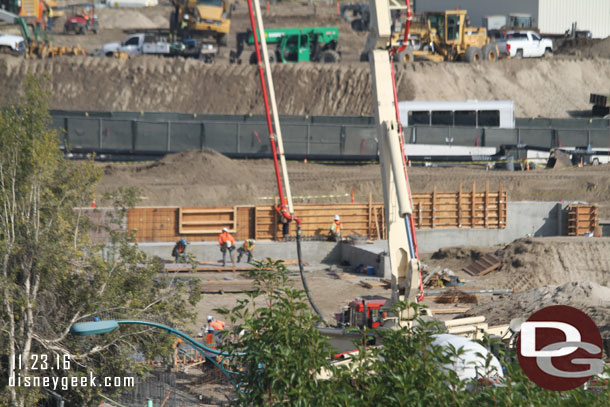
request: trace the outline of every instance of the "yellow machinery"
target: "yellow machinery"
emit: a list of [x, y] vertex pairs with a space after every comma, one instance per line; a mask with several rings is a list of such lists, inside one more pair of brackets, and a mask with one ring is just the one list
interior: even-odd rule
[[171, 0], [175, 8], [170, 17], [170, 31], [173, 36], [178, 36], [181, 38], [201, 38], [210, 37], [214, 39], [219, 46], [226, 46], [229, 32], [230, 32], [230, 22], [232, 8], [230, 0]]
[[404, 62], [409, 62], [415, 58], [421, 57], [435, 62], [450, 61], [463, 61], [476, 63], [482, 60], [494, 61], [498, 60], [498, 50], [496, 44], [490, 43], [486, 28], [470, 27], [466, 10], [449, 10], [440, 12], [429, 12], [425, 14], [423, 23], [413, 25], [410, 31], [409, 40], [413, 39], [413, 43], [402, 53], [401, 57]]

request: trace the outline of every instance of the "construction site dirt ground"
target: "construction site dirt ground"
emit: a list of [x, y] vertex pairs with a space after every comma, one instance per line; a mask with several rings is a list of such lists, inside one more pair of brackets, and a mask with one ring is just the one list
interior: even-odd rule
[[[545, 305], [557, 301], [588, 309], [606, 336], [610, 339], [610, 297], [601, 295], [610, 285], [610, 238], [525, 238], [529, 231], [524, 231], [523, 238], [505, 246], [486, 246], [445, 248], [434, 254], [420, 246], [423, 261], [430, 270], [439, 267], [452, 269], [466, 283], [458, 289], [515, 289], [518, 294], [499, 296], [479, 295], [476, 304], [458, 304], [470, 308], [467, 313], [484, 315], [495, 324], [509, 323], [512, 318], [524, 316]], [[105, 171], [98, 189], [98, 197], [119, 185], [139, 187], [142, 206], [210, 206], [272, 203], [276, 192], [272, 160], [233, 160], [211, 150], [173, 154], [157, 162], [139, 163], [98, 163]], [[528, 171], [497, 171], [474, 167], [410, 167], [409, 175], [412, 192], [430, 192], [435, 186], [438, 192], [456, 192], [461, 182], [465, 191], [470, 191], [474, 182], [480, 192], [489, 181], [490, 190], [497, 190], [500, 183], [507, 192], [509, 201], [584, 201], [600, 204], [601, 219], [610, 219], [610, 165], [601, 165], [581, 168], [539, 169]], [[379, 164], [347, 165], [289, 161], [288, 168], [292, 189], [298, 203], [350, 202], [349, 192], [354, 189], [357, 202], [367, 202], [369, 192], [378, 203], [383, 200]], [[326, 266], [320, 265], [319, 269], [307, 275], [314, 300], [329, 320], [354, 298], [363, 295], [390, 296], [390, 290], [379, 287], [366, 288], [359, 285], [360, 281], [370, 277], [353, 273], [353, 266], [339, 269], [339, 280], [326, 273]], [[196, 333], [205, 323], [205, 316], [222, 307], [231, 308], [244, 294], [205, 294], [197, 308], [198, 320], [191, 328]], [[482, 277], [469, 276], [461, 270], [485, 253], [494, 253], [501, 259], [502, 267]], [[568, 289], [569, 295], [558, 295], [554, 286], [576, 283], [577, 287]], [[203, 280], [224, 278], [219, 273], [199, 274]], [[445, 308], [455, 306], [425, 301], [428, 306]], [[296, 274], [290, 281], [297, 287], [301, 287], [300, 278]], [[233, 278], [246, 278], [245, 273], [239, 273]], [[345, 195], [341, 197], [328, 198], [323, 195]], [[98, 205], [105, 206], [106, 202], [99, 198]], [[586, 288], [596, 283], [600, 288]], [[454, 318], [456, 314], [450, 314], [444, 318]]]

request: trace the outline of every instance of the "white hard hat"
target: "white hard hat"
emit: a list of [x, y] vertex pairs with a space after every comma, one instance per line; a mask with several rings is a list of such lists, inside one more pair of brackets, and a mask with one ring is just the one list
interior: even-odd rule
[[207, 321], [209, 322], [213, 320], [213, 317], [209, 315], [208, 314]]
[[340, 220], [340, 216], [339, 215], [335, 215], [334, 218], [334, 220]]
[[226, 227], [221, 230], [224, 232], [228, 232], [228, 230]]

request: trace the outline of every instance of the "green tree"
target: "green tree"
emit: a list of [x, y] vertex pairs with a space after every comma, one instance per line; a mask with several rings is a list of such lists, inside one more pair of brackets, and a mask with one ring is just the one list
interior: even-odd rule
[[217, 312], [226, 315], [234, 328], [233, 332], [242, 333], [226, 345], [226, 350], [235, 353], [245, 353], [245, 356], [238, 356], [232, 359], [238, 361], [244, 374], [243, 381], [247, 384], [246, 391], [238, 394], [242, 405], [260, 406], [267, 405], [284, 405], [297, 406], [324, 405], [324, 395], [329, 393], [323, 390], [328, 382], [316, 379], [316, 376], [329, 367], [327, 359], [331, 354], [331, 348], [316, 326], [320, 319], [309, 310], [303, 291], [291, 287], [287, 284], [288, 272], [282, 262], [268, 259], [261, 262], [255, 262], [256, 270], [251, 273], [251, 277], [255, 279], [256, 290], [245, 299], [240, 301], [232, 310], [218, 309]]
[[[33, 405], [42, 395], [40, 387], [28, 388], [10, 385], [8, 375], [52, 377], [83, 376], [135, 376], [144, 372], [144, 367], [133, 360], [133, 353], [138, 351], [149, 357], [169, 353], [173, 339], [158, 330], [125, 327], [112, 333], [82, 339], [69, 336], [69, 328], [74, 323], [112, 314], [124, 318], [155, 320], [171, 325], [190, 318], [187, 301], [179, 285], [172, 280], [155, 278], [163, 268], [138, 250], [133, 233], [126, 231], [123, 222], [127, 207], [134, 203], [135, 192], [122, 190], [113, 196], [118, 210], [109, 213], [109, 222], [104, 227], [110, 237], [108, 244], [92, 244], [88, 232], [92, 226], [83, 209], [90, 204], [95, 184], [102, 174], [92, 161], [77, 162], [65, 160], [59, 148], [57, 133], [49, 129], [50, 120], [47, 107], [48, 93], [34, 76], [27, 76], [23, 103], [4, 109], [0, 117], [0, 285], [2, 306], [0, 310], [0, 347], [1, 353], [0, 404], [23, 407]], [[54, 389], [69, 401], [68, 405], [86, 405], [92, 403], [102, 390], [106, 393], [114, 391], [108, 388], [70, 387]], [[44, 355], [53, 365], [57, 359], [71, 361], [68, 369], [41, 369], [41, 360], [34, 366], [37, 355]]]
[[[233, 339], [223, 348], [232, 354], [237, 369], [243, 372], [244, 392], [238, 395], [240, 404], [246, 406], [329, 406], [360, 407], [377, 406], [531, 406], [607, 406], [610, 399], [610, 390], [607, 383], [598, 383], [594, 389], [581, 388], [564, 392], [548, 391], [537, 386], [526, 377], [518, 365], [514, 350], [502, 347], [499, 356], [505, 369], [505, 379], [497, 384], [487, 381], [461, 381], [453, 369], [463, 349], [437, 347], [433, 343], [435, 334], [441, 332], [438, 322], [418, 319], [413, 326], [396, 329], [363, 330], [353, 348], [358, 350], [349, 362], [339, 365], [329, 363], [332, 352], [326, 339], [315, 326], [320, 319], [308, 308], [303, 291], [287, 286], [287, 271], [281, 262], [268, 260], [258, 264], [253, 276], [257, 281], [258, 289], [230, 311], [226, 309], [218, 311], [227, 315], [236, 328], [226, 339]], [[383, 346], [364, 346], [365, 338], [372, 334], [379, 335]], [[487, 338], [482, 344], [489, 348], [493, 343]], [[402, 309], [408, 304], [398, 304]]]

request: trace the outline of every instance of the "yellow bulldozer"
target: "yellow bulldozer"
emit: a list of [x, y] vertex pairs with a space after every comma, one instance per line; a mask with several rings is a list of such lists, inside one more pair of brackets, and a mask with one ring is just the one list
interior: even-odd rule
[[482, 60], [493, 61], [498, 60], [498, 50], [496, 45], [489, 40], [486, 28], [476, 27], [471, 27], [467, 11], [458, 9], [438, 12], [426, 12], [421, 22], [412, 24], [410, 31], [408, 48], [398, 57], [407, 64], [417, 58], [438, 62], [447, 61], [464, 61], [476, 64]]

